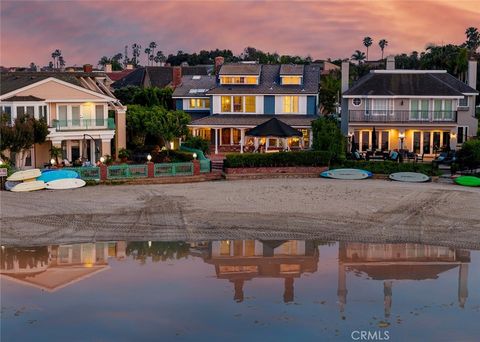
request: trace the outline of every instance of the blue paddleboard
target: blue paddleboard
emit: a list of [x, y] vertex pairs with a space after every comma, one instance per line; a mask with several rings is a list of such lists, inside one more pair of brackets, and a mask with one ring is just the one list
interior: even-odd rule
[[36, 179], [45, 182], [49, 182], [61, 179], [72, 178], [78, 178], [78, 173], [74, 171], [68, 170], [55, 170], [53, 171], [43, 172], [41, 176]]
[[356, 180], [365, 179], [371, 177], [372, 177], [372, 173], [368, 171], [359, 169], [332, 169], [334, 170], [329, 170], [321, 173], [321, 177], [337, 179], [352, 180]]

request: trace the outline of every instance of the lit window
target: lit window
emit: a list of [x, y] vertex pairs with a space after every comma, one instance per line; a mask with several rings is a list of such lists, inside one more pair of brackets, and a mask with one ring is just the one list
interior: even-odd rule
[[243, 97], [241, 96], [233, 96], [233, 111], [236, 112], [243, 112]]
[[210, 99], [193, 99], [193, 98], [189, 100], [189, 107], [192, 109], [196, 109], [209, 108], [210, 106]]
[[231, 102], [231, 97], [229, 96], [222, 96], [221, 99], [221, 106], [222, 112], [230, 112], [232, 111]]
[[245, 96], [245, 112], [249, 113], [253, 113], [256, 112], [256, 97], [254, 96]]
[[299, 97], [297, 96], [285, 96], [283, 99], [283, 111], [286, 113], [298, 113], [299, 111], [299, 104], [298, 106], [299, 101]]
[[353, 105], [355, 106], [359, 106], [361, 103], [362, 102], [360, 98], [354, 98], [353, 101]]
[[240, 76], [232, 76], [226, 77], [228, 76], [225, 76], [221, 77], [221, 84], [257, 84], [257, 77], [255, 76], [244, 76], [246, 77]]
[[302, 77], [298, 76], [283, 76], [282, 79], [282, 84], [285, 85], [301, 85], [302, 83]]
[[257, 84], [257, 77], [246, 77], [245, 79], [245, 83], [248, 84]]

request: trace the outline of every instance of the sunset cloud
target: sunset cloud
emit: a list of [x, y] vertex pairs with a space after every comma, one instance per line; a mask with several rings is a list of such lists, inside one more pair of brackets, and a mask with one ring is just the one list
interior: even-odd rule
[[345, 58], [350, 56], [354, 50], [363, 48], [361, 41], [364, 36], [369, 35], [375, 40], [370, 53], [370, 59], [380, 58], [380, 53], [377, 43], [382, 37], [390, 41], [386, 53], [422, 51], [428, 43], [462, 43], [465, 39], [464, 30], [470, 26], [479, 26], [480, 6], [475, 6], [473, 1], [397, 1], [393, 0], [335, 1], [107, 1], [4, 1], [1, 7], [1, 55], [0, 64], [8, 66], [17, 65], [26, 65], [32, 62], [42, 65], [49, 63], [51, 51], [57, 48], [62, 50], [68, 65], [90, 63], [95, 64], [101, 56], [122, 52], [125, 46], [136, 42], [145, 45], [151, 41], [156, 41], [160, 49], [167, 54], [180, 50], [192, 52], [202, 49], [228, 48], [239, 54], [245, 46], [253, 46], [262, 50], [287, 54], [310, 55], [314, 58]]

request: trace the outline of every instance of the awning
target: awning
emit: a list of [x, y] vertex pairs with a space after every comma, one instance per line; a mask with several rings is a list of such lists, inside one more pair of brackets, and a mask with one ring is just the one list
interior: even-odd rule
[[304, 135], [301, 132], [295, 129], [281, 121], [276, 118], [273, 118], [249, 130], [245, 134], [246, 136], [263, 137], [279, 137], [283, 138], [296, 136], [301, 137]]

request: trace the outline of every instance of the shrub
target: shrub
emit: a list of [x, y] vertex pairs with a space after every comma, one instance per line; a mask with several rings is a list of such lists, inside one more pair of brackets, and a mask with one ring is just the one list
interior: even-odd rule
[[186, 140], [182, 142], [182, 145], [192, 148], [200, 150], [205, 154], [209, 154], [209, 148], [210, 142], [198, 136], [189, 136]]
[[173, 150], [161, 150], [163, 151], [156, 152], [152, 152], [152, 162], [156, 163], [185, 162], [189, 162], [193, 160], [193, 155], [192, 153]]
[[299, 166], [324, 166], [328, 165], [332, 155], [330, 152], [324, 151], [300, 151], [298, 152], [290, 152], [268, 153], [261, 154], [257, 153], [231, 154], [226, 156], [225, 166], [231, 168], [254, 167], [276, 167]]
[[125, 159], [129, 159], [131, 156], [131, 152], [128, 150], [124, 148], [123, 148], [119, 150], [118, 157], [123, 160]]
[[462, 148], [457, 152], [457, 158], [460, 168], [464, 169], [467, 168], [473, 170], [480, 167], [480, 140], [469, 140], [463, 143]]
[[386, 175], [397, 172], [417, 172], [426, 174], [431, 176], [439, 174], [438, 170], [433, 164], [421, 163], [399, 163], [392, 161], [362, 161], [346, 160], [339, 164], [334, 167], [349, 168], [356, 168], [366, 170], [371, 172], [375, 174], [386, 174]]
[[2, 162], [4, 163], [0, 163], [0, 168], [6, 168], [7, 170], [7, 176], [10, 176], [14, 171], [12, 165], [8, 164], [10, 163]]

